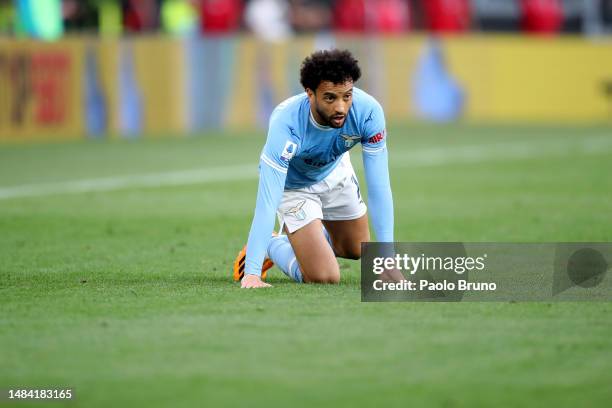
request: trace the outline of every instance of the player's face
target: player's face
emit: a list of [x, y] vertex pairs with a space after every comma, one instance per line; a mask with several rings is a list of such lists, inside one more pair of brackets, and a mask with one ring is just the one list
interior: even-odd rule
[[320, 83], [315, 92], [309, 89], [306, 90], [310, 101], [311, 110], [316, 121], [321, 125], [336, 128], [341, 128], [344, 124], [350, 108], [352, 104], [353, 82], [348, 81], [342, 84], [335, 84], [330, 81], [324, 81]]

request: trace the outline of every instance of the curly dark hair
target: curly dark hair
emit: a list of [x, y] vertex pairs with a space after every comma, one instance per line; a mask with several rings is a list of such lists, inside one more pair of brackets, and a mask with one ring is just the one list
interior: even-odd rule
[[361, 71], [357, 61], [348, 50], [331, 49], [333, 50], [327, 50], [317, 51], [305, 58], [302, 64], [300, 72], [300, 81], [303, 87], [315, 91], [322, 81], [330, 81], [335, 84], [341, 84], [349, 80], [355, 82], [361, 77]]

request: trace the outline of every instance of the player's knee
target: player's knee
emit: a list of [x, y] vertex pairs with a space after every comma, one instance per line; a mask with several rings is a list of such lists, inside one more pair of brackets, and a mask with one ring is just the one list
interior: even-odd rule
[[348, 259], [355, 260], [359, 260], [361, 257], [361, 246], [362, 242], [370, 242], [370, 235], [368, 230], [360, 237], [355, 239], [356, 238], [342, 242], [335, 248], [337, 256]]
[[343, 258], [354, 260], [359, 260], [361, 257], [361, 244], [360, 242], [358, 243], [352, 243], [348, 245], [346, 245], [338, 251], [338, 256], [342, 257]]
[[353, 246], [348, 250], [347, 254], [347, 258], [350, 259], [355, 260], [359, 260], [361, 257], [361, 246], [359, 245], [357, 246]]
[[340, 281], [340, 275], [339, 271], [335, 270], [337, 271], [330, 271], [321, 275], [320, 280], [316, 283], [331, 284], [338, 284]]
[[326, 279], [326, 283], [331, 284], [338, 284], [340, 281], [340, 273], [339, 266], [340, 265], [336, 264], [334, 269], [328, 272], [325, 277]]
[[332, 284], [336, 284], [340, 282], [340, 276], [339, 267], [336, 263], [336, 265], [331, 265], [325, 268], [319, 268], [316, 272], [308, 274], [308, 273], [304, 276], [306, 283]]

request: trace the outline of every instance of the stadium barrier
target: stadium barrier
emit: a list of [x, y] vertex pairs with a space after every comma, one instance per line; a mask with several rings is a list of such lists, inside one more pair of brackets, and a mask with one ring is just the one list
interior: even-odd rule
[[[172, 135], [190, 134], [209, 129], [244, 129], [263, 128], [273, 107], [286, 97], [301, 91], [298, 72], [301, 60], [314, 49], [333, 45], [351, 49], [360, 60], [364, 75], [359, 85], [377, 97], [383, 104], [389, 121], [409, 120], [428, 115], [415, 91], [436, 96], [434, 103], [446, 103], [440, 89], [423, 85], [437, 81], [430, 71], [436, 70], [461, 92], [454, 95], [457, 114], [466, 121], [484, 122], [610, 123], [612, 116], [612, 42], [608, 40], [591, 40], [579, 37], [539, 38], [511, 36], [463, 36], [443, 38], [433, 42], [422, 36], [383, 37], [300, 37], [288, 43], [264, 44], [251, 37], [226, 37], [199, 39], [179, 39], [160, 36], [140, 36], [131, 38], [70, 37], [50, 43], [0, 38], [0, 140], [62, 139], [105, 136]], [[440, 54], [426, 52], [435, 46]]]

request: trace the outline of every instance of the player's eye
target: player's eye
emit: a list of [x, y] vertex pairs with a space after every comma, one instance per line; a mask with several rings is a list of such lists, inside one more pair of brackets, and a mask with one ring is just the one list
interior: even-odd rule
[[344, 95], [344, 99], [345, 101], [349, 101], [352, 97], [352, 95], [350, 94], [348, 95]]

